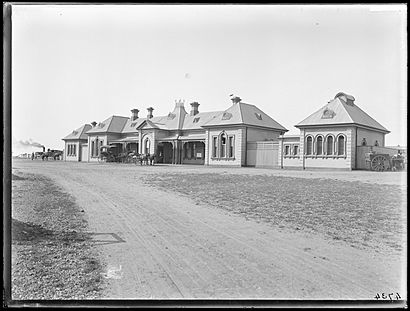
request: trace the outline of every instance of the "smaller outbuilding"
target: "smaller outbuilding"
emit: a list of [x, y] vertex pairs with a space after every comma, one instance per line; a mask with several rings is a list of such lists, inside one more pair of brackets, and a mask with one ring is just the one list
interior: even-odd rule
[[321, 108], [296, 125], [294, 126], [300, 130], [300, 135], [296, 136], [283, 136], [279, 137], [280, 143], [280, 167], [309, 168], [356, 169], [365, 169], [366, 165], [363, 152], [368, 148], [359, 148], [365, 146], [385, 147], [385, 135], [390, 132], [383, 126], [358, 107], [353, 96], [340, 92], [334, 98]]
[[65, 143], [64, 153], [64, 157], [65, 161], [87, 161], [88, 157], [88, 135], [85, 133], [93, 127], [89, 124], [85, 124], [77, 129], [73, 131], [65, 137], [63, 139]]

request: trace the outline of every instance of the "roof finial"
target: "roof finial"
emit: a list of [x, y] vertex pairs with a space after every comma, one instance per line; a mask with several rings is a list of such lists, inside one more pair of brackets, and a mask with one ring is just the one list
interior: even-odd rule
[[241, 98], [238, 96], [233, 95], [235, 94], [230, 94], [231, 100], [234, 104], [241, 102]]

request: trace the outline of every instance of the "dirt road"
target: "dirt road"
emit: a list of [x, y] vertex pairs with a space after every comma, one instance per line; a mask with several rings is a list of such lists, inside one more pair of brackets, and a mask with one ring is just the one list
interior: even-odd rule
[[[329, 242], [316, 235], [308, 235], [296, 232], [292, 234], [280, 232], [269, 225], [240, 217], [207, 205], [197, 205], [190, 199], [161, 191], [143, 184], [141, 177], [152, 172], [179, 170], [184, 168], [174, 166], [136, 167], [131, 165], [54, 162], [15, 160], [12, 168], [22, 172], [41, 174], [51, 178], [65, 190], [75, 197], [78, 203], [84, 210], [106, 266], [105, 276], [109, 284], [105, 297], [110, 298], [246, 298], [292, 299], [373, 299], [377, 293], [400, 293], [401, 297], [405, 297], [405, 258], [368, 252], [353, 248], [340, 241]], [[387, 183], [400, 183], [400, 175], [387, 176]], [[344, 174], [333, 174], [333, 178], [349, 178]], [[191, 168], [211, 171], [215, 168]], [[316, 178], [308, 173], [304, 172], [307, 178]], [[240, 173], [239, 169], [230, 173]], [[282, 171], [276, 171], [281, 174], [288, 174]]]

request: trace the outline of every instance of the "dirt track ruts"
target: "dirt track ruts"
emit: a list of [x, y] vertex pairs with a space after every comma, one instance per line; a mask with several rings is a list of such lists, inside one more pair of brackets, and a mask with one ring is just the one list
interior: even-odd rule
[[51, 178], [77, 199], [78, 204], [85, 210], [92, 233], [97, 233], [107, 271], [109, 290], [103, 295], [107, 298], [263, 298], [286, 299], [372, 299], [378, 292], [398, 292], [404, 297], [403, 279], [405, 275], [403, 258], [357, 250], [340, 242], [329, 243], [319, 236], [280, 232], [266, 224], [253, 221], [204, 205], [197, 205], [187, 198], [161, 191], [143, 184], [140, 178], [143, 174], [176, 169], [158, 166], [151, 168], [128, 165], [55, 162], [44, 163], [18, 160], [12, 164], [18, 171], [42, 174]]

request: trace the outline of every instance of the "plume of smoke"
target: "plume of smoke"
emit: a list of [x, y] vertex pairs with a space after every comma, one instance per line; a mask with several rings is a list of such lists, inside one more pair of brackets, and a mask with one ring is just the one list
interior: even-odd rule
[[45, 147], [41, 144], [32, 140], [33, 139], [31, 139], [24, 141], [22, 140], [18, 141], [19, 144], [26, 147], [27, 146], [29, 146], [41, 148]]

